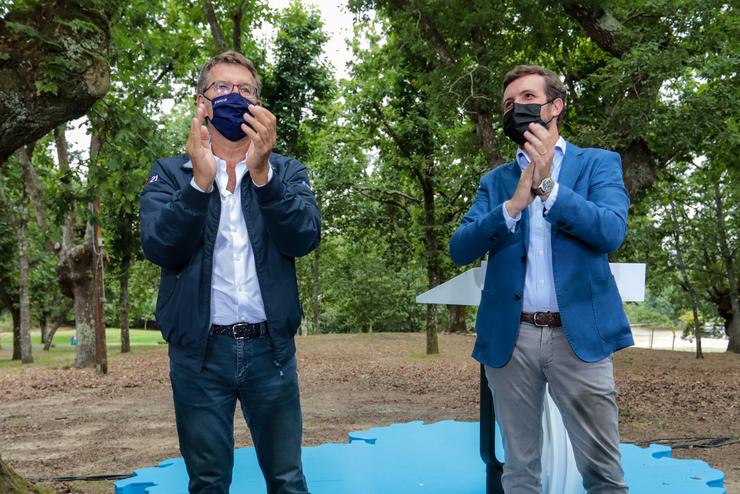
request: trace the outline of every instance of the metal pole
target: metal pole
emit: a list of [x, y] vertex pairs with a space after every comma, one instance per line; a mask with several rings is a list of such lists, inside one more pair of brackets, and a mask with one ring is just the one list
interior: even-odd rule
[[483, 461], [486, 465], [486, 494], [504, 494], [503, 488], [501, 482], [501, 477], [503, 470], [503, 464], [496, 458], [495, 449], [495, 416], [492, 396], [485, 373], [484, 365], [480, 365], [480, 454]]

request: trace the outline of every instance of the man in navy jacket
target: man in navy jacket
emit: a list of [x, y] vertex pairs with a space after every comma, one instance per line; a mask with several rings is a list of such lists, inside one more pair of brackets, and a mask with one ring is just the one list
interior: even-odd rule
[[197, 108], [186, 145], [187, 154], [157, 161], [141, 196], [141, 240], [146, 257], [162, 268], [156, 311], [157, 321], [169, 345], [170, 371], [180, 447], [188, 471], [190, 493], [229, 493], [233, 464], [233, 419], [237, 400], [250, 429], [259, 462], [270, 494], [308, 493], [301, 462], [302, 424], [296, 368], [294, 336], [302, 318], [293, 259], [308, 254], [320, 241], [320, 215], [302, 163], [271, 152], [276, 139], [276, 119], [259, 101], [260, 82], [253, 64], [240, 53], [226, 52], [211, 59], [201, 70], [197, 91]]
[[633, 344], [631, 332], [608, 261], [608, 254], [620, 247], [626, 235], [629, 200], [623, 181], [619, 154], [600, 149], [581, 149], [558, 135], [565, 104], [565, 89], [556, 74], [539, 66], [517, 66], [504, 78], [503, 119], [505, 134], [519, 145], [516, 160], [490, 171], [481, 180], [476, 199], [449, 243], [452, 259], [458, 264], [468, 263], [488, 254], [487, 269], [476, 324], [477, 335], [473, 356], [484, 365], [494, 401], [494, 410], [503, 436], [505, 459], [502, 483], [506, 494], [542, 493], [541, 479], [542, 419], [545, 384], [562, 415], [586, 490], [590, 493], [627, 493], [620, 461], [617, 405], [611, 355], [614, 351]]

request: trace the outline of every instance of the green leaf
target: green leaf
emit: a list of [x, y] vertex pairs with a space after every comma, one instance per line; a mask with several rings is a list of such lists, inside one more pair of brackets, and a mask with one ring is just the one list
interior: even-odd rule
[[40, 38], [40, 33], [34, 28], [25, 24], [9, 21], [5, 21], [5, 25], [10, 29], [18, 33], [22, 33], [32, 37]]
[[36, 81], [35, 84], [37, 94], [50, 93], [56, 96], [58, 92], [58, 86], [56, 83], [49, 81]]

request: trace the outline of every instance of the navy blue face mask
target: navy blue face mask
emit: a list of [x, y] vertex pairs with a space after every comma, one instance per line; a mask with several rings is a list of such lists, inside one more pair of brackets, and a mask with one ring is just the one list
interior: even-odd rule
[[253, 103], [236, 92], [231, 93], [211, 99], [203, 95], [203, 97], [211, 102], [213, 111], [213, 118], [208, 119], [210, 122], [223, 136], [232, 141], [238, 141], [247, 136], [241, 128], [243, 122], [251, 128], [254, 128], [246, 122], [242, 116], [246, 113], [251, 114], [248, 109]]

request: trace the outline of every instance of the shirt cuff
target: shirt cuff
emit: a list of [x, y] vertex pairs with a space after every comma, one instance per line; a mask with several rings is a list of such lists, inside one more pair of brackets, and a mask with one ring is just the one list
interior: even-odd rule
[[260, 188], [266, 186], [271, 180], [273, 176], [273, 170], [272, 165], [268, 162], [269, 169], [268, 170], [268, 176], [267, 181], [265, 184], [259, 185], [253, 182], [254, 187]]
[[549, 209], [551, 209], [555, 202], [556, 201], [559, 188], [559, 184], [556, 182], [546, 201], [543, 203], [545, 215]]
[[514, 233], [518, 222], [521, 218], [521, 211], [515, 218], [511, 218], [504, 203], [502, 207], [503, 214], [507, 228], [511, 233]]
[[200, 192], [205, 193], [210, 193], [213, 189], [213, 185], [211, 185], [211, 187], [209, 191], [205, 191], [198, 186], [194, 178], [195, 177], [193, 177], [190, 182], [190, 185], [195, 189]]

